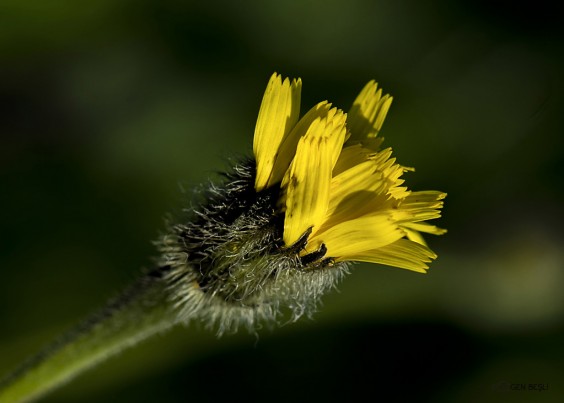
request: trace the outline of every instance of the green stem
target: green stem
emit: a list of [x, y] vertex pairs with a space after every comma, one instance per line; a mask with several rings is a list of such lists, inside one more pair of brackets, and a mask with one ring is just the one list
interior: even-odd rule
[[72, 330], [34, 357], [29, 360], [0, 383], [0, 403], [26, 402], [36, 399], [104, 360], [154, 334], [168, 329], [177, 323], [171, 304], [167, 301], [164, 281], [157, 276], [147, 275], [114, 300], [105, 308]]

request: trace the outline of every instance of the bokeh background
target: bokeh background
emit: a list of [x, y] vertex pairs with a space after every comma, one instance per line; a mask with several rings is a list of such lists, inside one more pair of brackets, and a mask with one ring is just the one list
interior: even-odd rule
[[[418, 168], [406, 178], [413, 189], [439, 189], [449, 193], [440, 225], [450, 229], [447, 235], [429, 240], [439, 257], [427, 275], [373, 265], [358, 265], [315, 318], [253, 336], [243, 333], [218, 339], [204, 329], [180, 328], [149, 341], [96, 368], [46, 398], [46, 402], [376, 401], [387, 400], [454, 402], [497, 401], [562, 401], [564, 394], [564, 308], [563, 187], [564, 82], [563, 19], [556, 2], [465, 1], [370, 0], [198, 2], [175, 0], [100, 0], [89, 2], [62, 0], [2, 0], [0, 8], [0, 373], [4, 373], [104, 302], [136, 277], [141, 267], [149, 267], [166, 213], [181, 208], [187, 191], [229, 165], [229, 158], [251, 153], [253, 128], [264, 88], [272, 71], [303, 79], [303, 110], [325, 98], [346, 109], [367, 80], [374, 79], [396, 98], [382, 133], [402, 164]], [[549, 389], [542, 392], [527, 390], [529, 384], [542, 384]], [[526, 390], [513, 390], [512, 385], [524, 385]]]

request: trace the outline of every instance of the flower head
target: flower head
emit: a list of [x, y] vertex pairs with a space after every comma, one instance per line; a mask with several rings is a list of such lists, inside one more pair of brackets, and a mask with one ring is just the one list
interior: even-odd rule
[[287, 248], [300, 241], [304, 249], [299, 253], [303, 257], [311, 256], [335, 261], [362, 261], [378, 263], [424, 272], [429, 262], [437, 256], [425, 245], [421, 232], [440, 235], [446, 231], [426, 222], [439, 216], [445, 194], [437, 191], [411, 192], [403, 184], [402, 174], [410, 169], [397, 164], [390, 148], [380, 149], [381, 139], [378, 135], [391, 104], [392, 97], [384, 95], [375, 82], [371, 80], [359, 94], [347, 114], [324, 101], [315, 106], [298, 120], [301, 80], [284, 80], [275, 73], [269, 81], [261, 106], [255, 132], [254, 143], [257, 171], [254, 188], [258, 191], [278, 186], [282, 189], [279, 205], [284, 214], [283, 240]]
[[219, 185], [211, 184], [203, 192], [199, 205], [186, 210], [188, 214], [173, 222], [159, 244], [162, 254], [157, 268], [148, 273], [105, 308], [50, 345], [0, 382], [0, 401], [26, 401], [35, 399], [107, 357], [177, 323], [199, 319], [209, 327], [216, 326], [219, 334], [246, 326], [252, 331], [260, 324], [272, 325], [288, 309], [294, 320], [314, 312], [322, 295], [348, 273], [349, 261], [368, 261], [423, 272], [436, 256], [425, 244], [421, 233], [441, 234], [446, 232], [426, 222], [439, 217], [445, 194], [434, 191], [412, 192], [403, 186], [402, 174], [409, 169], [397, 164], [390, 149], [380, 149], [382, 140], [378, 135], [392, 101], [389, 95], [383, 96], [374, 81], [369, 82], [356, 98], [348, 114], [325, 101], [316, 105], [300, 118], [301, 79], [291, 81], [274, 74], [269, 81], [258, 116], [253, 147], [255, 158], [237, 164]]
[[259, 321], [273, 323], [284, 307], [289, 307], [294, 319], [314, 312], [322, 295], [334, 286], [348, 271], [350, 261], [373, 262], [423, 272], [436, 256], [425, 244], [421, 233], [441, 234], [446, 232], [426, 222], [439, 216], [445, 194], [437, 191], [412, 192], [403, 186], [402, 174], [410, 169], [397, 164], [390, 149], [380, 149], [382, 139], [378, 135], [392, 101], [391, 96], [383, 95], [373, 80], [365, 86], [346, 113], [325, 101], [317, 104], [300, 118], [301, 80], [283, 79], [275, 73], [270, 79], [261, 104], [255, 131], [253, 147], [255, 158], [236, 165], [221, 185], [210, 184], [200, 205], [190, 210], [188, 217], [173, 225], [161, 243], [165, 273], [176, 305], [185, 321], [198, 317], [210, 324], [218, 324], [218, 331], [234, 330], [242, 323], [252, 329]]

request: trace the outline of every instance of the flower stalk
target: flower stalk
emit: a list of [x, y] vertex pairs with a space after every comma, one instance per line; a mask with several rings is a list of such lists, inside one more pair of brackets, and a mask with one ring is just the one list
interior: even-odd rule
[[149, 337], [157, 333], [165, 331], [177, 323], [177, 318], [166, 298], [165, 283], [162, 278], [146, 275], [110, 303], [102, 310], [83, 322], [30, 359], [0, 383], [0, 403], [26, 402], [36, 400], [50, 391], [68, 382], [86, 370]]

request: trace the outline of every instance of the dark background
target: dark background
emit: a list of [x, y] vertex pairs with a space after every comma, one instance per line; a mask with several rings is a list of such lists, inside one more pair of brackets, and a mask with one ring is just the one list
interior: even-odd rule
[[[228, 157], [250, 154], [255, 120], [264, 88], [272, 71], [303, 79], [303, 111], [325, 98], [346, 110], [364, 83], [373, 78], [396, 98], [381, 133], [402, 164], [418, 168], [406, 176], [411, 189], [437, 189], [449, 193], [440, 225], [449, 229], [449, 234], [429, 241], [440, 256], [427, 275], [373, 265], [359, 265], [314, 318], [254, 336], [243, 333], [218, 339], [206, 330], [178, 328], [106, 362], [44, 400], [48, 402], [346, 401], [389, 400], [462, 402], [489, 401], [562, 401], [564, 394], [564, 323], [563, 176], [564, 86], [563, 15], [556, 10], [557, 2], [542, 1], [523, 5], [507, 1], [282, 1], [210, 2], [131, 0], [66, 1], [4, 0], [0, 8], [0, 374], [8, 370], [98, 306], [149, 266], [166, 213], [182, 207], [182, 189], [189, 189], [229, 165]], [[511, 385], [545, 384], [548, 391], [511, 390]]]

